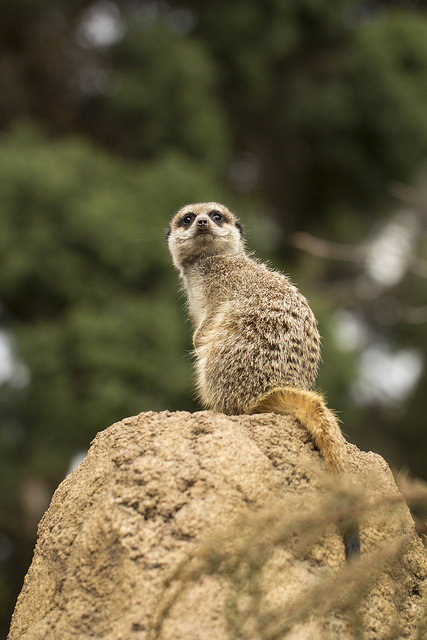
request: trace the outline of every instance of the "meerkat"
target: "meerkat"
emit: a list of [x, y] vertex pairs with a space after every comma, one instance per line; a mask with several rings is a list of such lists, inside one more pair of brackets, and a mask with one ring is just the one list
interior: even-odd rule
[[[245, 249], [242, 225], [231, 211], [219, 203], [208, 202], [186, 205], [173, 216], [166, 234], [167, 243], [174, 264], [179, 271], [187, 294], [189, 310], [194, 326], [193, 342], [194, 346], [197, 392], [201, 403], [205, 408], [231, 415], [273, 412], [292, 415], [306, 428], [324, 459], [327, 470], [340, 475], [346, 471], [346, 444], [335, 415], [327, 406], [322, 396], [312, 390], [317, 374], [321, 351], [317, 321], [306, 299], [284, 274], [272, 270], [248, 254]], [[358, 528], [352, 523], [344, 533], [346, 558], [360, 554]]]

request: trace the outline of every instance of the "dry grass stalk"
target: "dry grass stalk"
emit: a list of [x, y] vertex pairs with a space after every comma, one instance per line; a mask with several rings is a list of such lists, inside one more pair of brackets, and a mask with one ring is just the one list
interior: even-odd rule
[[[427, 485], [419, 481], [414, 482], [401, 475], [398, 479], [402, 494], [383, 495], [379, 499], [368, 501], [362, 487], [357, 488], [345, 482], [327, 487], [327, 497], [318, 500], [315, 508], [302, 508], [304, 498], [277, 500], [261, 512], [251, 514], [205, 543], [192, 558], [182, 563], [165, 584], [165, 596], [160, 605], [152, 631], [152, 638], [159, 638], [163, 624], [170, 610], [190, 585], [207, 575], [216, 576], [227, 587], [226, 610], [231, 639], [247, 637], [243, 629], [252, 627], [251, 637], [266, 640], [279, 640], [297, 624], [305, 621], [315, 610], [318, 617], [333, 611], [344, 617], [356, 637], [363, 624], [363, 601], [381, 574], [386, 571], [399, 571], [400, 559], [416, 534], [404, 535], [388, 544], [336, 570], [326, 570], [322, 580], [276, 610], [263, 608], [263, 569], [277, 548], [291, 549], [294, 554], [302, 556], [334, 526], [341, 528], [347, 521], [386, 509], [382, 517], [386, 519], [393, 516], [393, 510], [401, 506], [405, 498], [410, 506], [415, 504], [421, 521], [427, 512]], [[421, 640], [427, 628], [427, 602], [426, 609], [420, 619], [417, 640]], [[398, 633], [399, 621], [395, 619], [394, 634]]]

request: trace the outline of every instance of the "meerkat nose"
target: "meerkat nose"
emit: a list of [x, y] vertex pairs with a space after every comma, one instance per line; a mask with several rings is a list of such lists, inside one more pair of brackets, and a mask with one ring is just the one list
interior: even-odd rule
[[197, 226], [200, 227], [206, 227], [208, 224], [208, 220], [205, 218], [199, 218], [197, 221]]

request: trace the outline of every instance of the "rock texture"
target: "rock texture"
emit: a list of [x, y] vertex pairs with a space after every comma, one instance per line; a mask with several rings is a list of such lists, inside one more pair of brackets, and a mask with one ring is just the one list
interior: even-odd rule
[[[322, 462], [303, 428], [290, 418], [272, 414], [232, 417], [206, 412], [193, 413], [144, 413], [116, 424], [97, 435], [84, 462], [62, 482], [40, 524], [34, 557], [13, 615], [9, 640], [65, 640], [79, 638], [101, 638], [111, 640], [141, 640], [155, 636], [152, 625], [172, 584], [171, 577], [178, 566], [189, 564], [203, 542], [211, 545], [234, 526], [236, 540], [261, 515], [270, 507], [283, 517], [282, 503], [290, 520], [325, 495], [320, 479]], [[366, 639], [413, 638], [427, 576], [425, 549], [414, 533], [414, 525], [406, 505], [400, 502], [391, 514], [378, 508], [361, 519], [361, 538], [364, 559], [406, 535], [411, 537], [397, 566], [378, 575], [357, 614], [348, 616], [342, 611], [332, 611], [322, 605], [322, 590], [315, 587], [341, 570], [347, 576], [353, 570], [345, 565], [342, 539], [333, 524], [308, 548], [298, 546], [298, 534], [287, 543], [276, 545], [261, 569], [261, 613], [284, 608], [307, 589], [312, 589], [311, 604], [300, 622], [283, 628], [276, 638], [328, 640], [354, 638], [354, 624]], [[201, 572], [166, 610], [157, 636], [165, 640], [223, 640], [237, 636], [236, 629], [230, 626], [229, 606], [230, 588], [225, 573]], [[378, 455], [363, 452], [348, 444], [354, 476], [358, 482], [368, 479], [368, 500], [399, 494], [387, 464]], [[266, 626], [259, 628], [248, 612], [237, 637], [255, 640], [272, 637]]]

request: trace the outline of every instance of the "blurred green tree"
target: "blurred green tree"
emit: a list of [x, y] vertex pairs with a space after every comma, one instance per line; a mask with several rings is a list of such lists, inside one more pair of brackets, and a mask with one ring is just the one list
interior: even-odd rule
[[[187, 157], [172, 153], [146, 165], [134, 165], [109, 157], [78, 140], [47, 141], [31, 128], [20, 126], [3, 138], [0, 150], [0, 203], [2, 271], [0, 277], [0, 299], [3, 305], [2, 326], [13, 338], [15, 370], [0, 388], [0, 464], [3, 490], [0, 499], [1, 532], [21, 550], [27, 548], [23, 563], [28, 561], [28, 546], [35, 532], [24, 525], [28, 519], [23, 492], [31, 482], [41, 483], [50, 493], [63, 476], [73, 455], [85, 450], [98, 430], [125, 416], [144, 410], [191, 408], [192, 388], [190, 369], [183, 356], [189, 351], [188, 330], [178, 303], [177, 286], [162, 239], [171, 213], [185, 202], [216, 196], [216, 182], [203, 167]], [[0, 597], [9, 598], [7, 584], [10, 577], [0, 573]], [[24, 568], [20, 562], [14, 566], [20, 573]], [[0, 608], [6, 610], [5, 600]]]
[[[205, 41], [212, 57], [222, 69], [221, 78], [225, 103], [232, 123], [233, 149], [252, 152], [260, 158], [260, 189], [266, 194], [279, 224], [288, 229], [313, 227], [319, 220], [319, 228], [328, 217], [330, 230], [334, 234], [333, 224], [338, 214], [351, 208], [360, 218], [358, 234], [364, 234], [368, 220], [390, 202], [388, 191], [390, 180], [409, 179], [426, 156], [427, 144], [426, 92], [427, 88], [427, 21], [422, 14], [399, 10], [385, 11], [368, 3], [356, 3], [351, 0], [337, 0], [327, 3], [315, 0], [291, 0], [285, 3], [280, 0], [203, 3], [188, 1], [184, 4], [191, 7], [197, 17], [195, 31], [197, 36]], [[355, 234], [355, 225], [348, 232]], [[343, 233], [342, 224], [337, 233]]]

